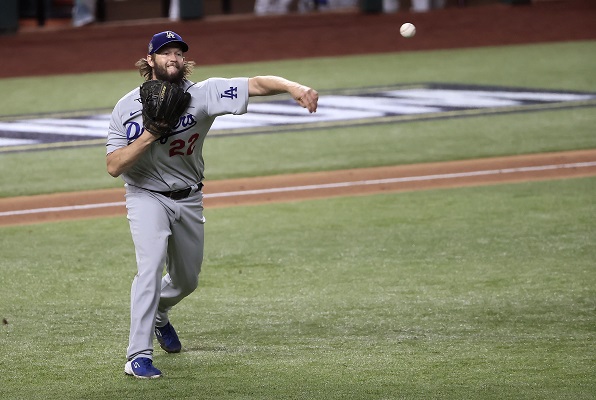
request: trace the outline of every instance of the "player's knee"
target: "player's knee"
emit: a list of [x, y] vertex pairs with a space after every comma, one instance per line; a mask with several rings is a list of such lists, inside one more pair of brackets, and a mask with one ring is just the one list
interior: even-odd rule
[[183, 291], [185, 296], [190, 294], [196, 290], [198, 286], [198, 277], [194, 278], [189, 278], [189, 279], [185, 281], [184, 285], [182, 288]]

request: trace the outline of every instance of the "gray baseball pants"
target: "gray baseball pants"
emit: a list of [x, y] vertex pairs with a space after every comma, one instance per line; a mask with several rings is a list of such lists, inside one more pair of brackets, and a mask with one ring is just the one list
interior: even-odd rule
[[[131, 291], [130, 332], [127, 356], [129, 360], [139, 357], [152, 358], [154, 327], [168, 324], [168, 311], [197, 288], [199, 275], [203, 258], [204, 238], [203, 195], [198, 187], [194, 188], [187, 198], [180, 200], [173, 200], [160, 194], [126, 184], [126, 204], [130, 229], [136, 253], [137, 273], [133, 281]], [[164, 276], [164, 265], [167, 271]]]

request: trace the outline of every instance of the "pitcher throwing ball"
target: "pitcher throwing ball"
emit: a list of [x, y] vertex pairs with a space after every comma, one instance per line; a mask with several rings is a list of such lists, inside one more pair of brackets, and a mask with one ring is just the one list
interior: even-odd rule
[[136, 254], [137, 272], [131, 287], [130, 331], [125, 373], [140, 378], [159, 378], [163, 373], [153, 365], [153, 337], [154, 333], [162, 349], [169, 353], [180, 353], [182, 345], [169, 318], [169, 310], [197, 288], [203, 256], [204, 240], [203, 196], [202, 191], [205, 166], [202, 153], [205, 138], [216, 117], [220, 115], [246, 113], [250, 97], [289, 93], [298, 104], [312, 113], [317, 110], [318, 92], [306, 86], [277, 76], [263, 76], [230, 78], [211, 78], [196, 84], [187, 79], [196, 63], [184, 59], [189, 46], [173, 31], [164, 31], [154, 35], [150, 41], [147, 56], [135, 64], [146, 81], [120, 99], [112, 112], [107, 139], [107, 172], [114, 177], [121, 176], [125, 183], [127, 215]]

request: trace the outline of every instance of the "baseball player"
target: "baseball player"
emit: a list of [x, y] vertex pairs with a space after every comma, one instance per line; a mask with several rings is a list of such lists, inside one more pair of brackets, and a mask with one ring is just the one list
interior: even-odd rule
[[[136, 253], [137, 273], [133, 280], [131, 289], [130, 330], [125, 373], [140, 378], [159, 378], [163, 373], [153, 365], [153, 335], [155, 335], [162, 349], [169, 353], [181, 352], [181, 344], [168, 316], [169, 310], [196, 289], [203, 257], [204, 239], [203, 195], [202, 191], [205, 167], [202, 154], [204, 140], [216, 117], [225, 114], [242, 114], [247, 112], [249, 97], [289, 93], [298, 104], [312, 113], [317, 110], [318, 92], [308, 87], [277, 76], [258, 76], [250, 78], [211, 78], [195, 84], [187, 79], [195, 63], [184, 59], [189, 46], [173, 31], [164, 31], [154, 35], [150, 41], [146, 58], [140, 59], [136, 64], [146, 82], [120, 99], [112, 112], [107, 139], [107, 172], [114, 177], [121, 176], [125, 183], [127, 216]], [[170, 108], [169, 101], [177, 103]]]

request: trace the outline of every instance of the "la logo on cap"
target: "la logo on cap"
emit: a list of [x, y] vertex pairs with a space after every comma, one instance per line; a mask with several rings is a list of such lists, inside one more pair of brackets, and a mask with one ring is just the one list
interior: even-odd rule
[[149, 44], [148, 49], [148, 54], [153, 54], [159, 50], [162, 46], [172, 43], [177, 43], [183, 52], [188, 51], [188, 46], [182, 39], [179, 35], [172, 31], [164, 31], [154, 35]]

